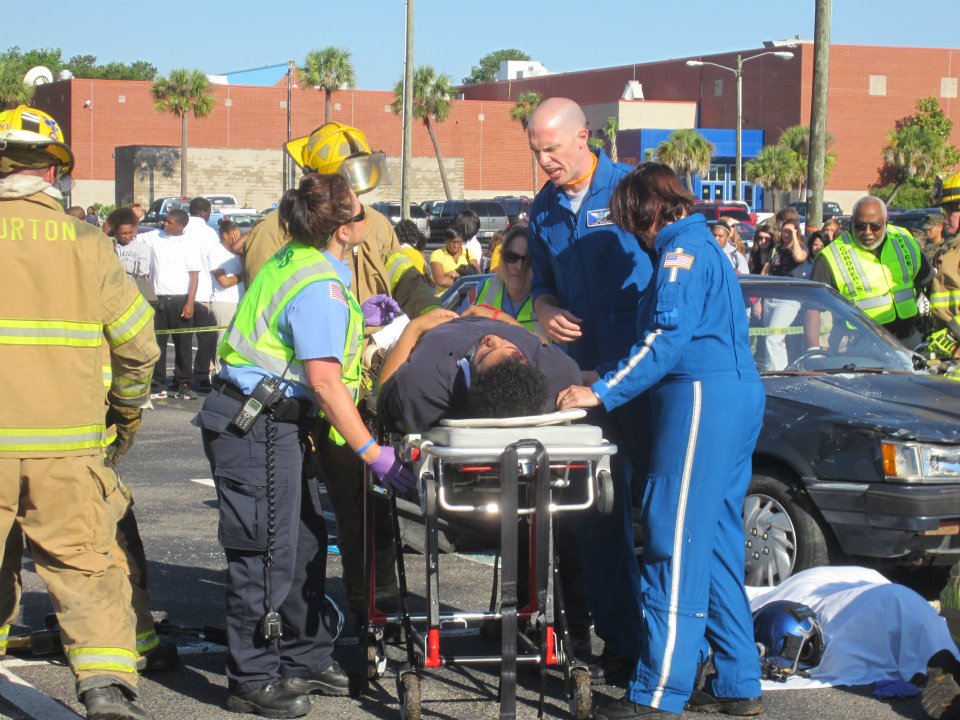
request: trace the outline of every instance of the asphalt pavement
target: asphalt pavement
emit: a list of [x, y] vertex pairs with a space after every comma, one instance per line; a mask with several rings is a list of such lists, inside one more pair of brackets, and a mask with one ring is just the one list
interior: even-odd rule
[[[197, 429], [190, 422], [203, 400], [170, 400], [154, 401], [155, 408], [144, 412], [143, 428], [120, 469], [135, 495], [137, 516], [147, 551], [153, 608], [180, 626], [223, 626], [224, 560], [218, 543], [216, 498]], [[211, 720], [240, 717], [226, 710], [225, 649], [194, 637], [169, 635], [180, 645], [181, 663], [177, 669], [140, 678], [142, 703], [159, 720]], [[35, 658], [9, 657], [0, 663], [0, 718], [58, 720], [83, 716], [75, 696], [72, 675], [59, 656]], [[871, 697], [872, 687], [817, 690], [781, 690], [765, 693], [766, 719], [830, 718], [840, 720], [882, 720], [925, 718], [917, 698], [884, 702]], [[449, 668], [426, 673], [422, 684], [424, 717], [449, 719], [498, 718], [497, 667]], [[311, 718], [399, 718], [395, 681], [397, 664], [404, 658], [401, 647], [388, 646], [388, 666], [385, 676], [371, 684], [365, 695], [348, 698], [314, 698]], [[441, 558], [442, 599], [449, 607], [481, 611], [489, 600], [492, 577], [491, 558], [483, 554], [445, 555]], [[51, 604], [28, 556], [23, 570], [24, 594], [15, 634], [42, 628]], [[518, 718], [536, 718], [539, 677], [535, 672], [519, 671]], [[567, 717], [562, 676], [551, 670], [546, 681], [545, 717]], [[347, 637], [337, 646], [336, 657], [358, 682], [367, 665], [354, 638]], [[422, 605], [425, 576], [423, 557], [414, 553], [405, 555], [414, 606]], [[339, 556], [331, 555], [328, 565], [328, 593], [343, 604]], [[497, 652], [470, 631], [454, 641], [466, 652]], [[592, 692], [595, 706], [618, 698], [623, 691], [601, 686]]]

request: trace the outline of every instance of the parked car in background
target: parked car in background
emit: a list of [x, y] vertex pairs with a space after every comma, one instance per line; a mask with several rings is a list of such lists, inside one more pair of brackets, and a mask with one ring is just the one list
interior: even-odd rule
[[172, 209], [183, 209], [189, 212], [189, 205], [192, 198], [184, 196], [179, 196], [175, 197], [165, 197], [157, 198], [152, 202], [144, 216], [142, 223], [144, 225], [160, 225]]
[[894, 225], [905, 228], [916, 238], [918, 238], [922, 244], [923, 238], [922, 226], [926, 223], [926, 218], [930, 215], [942, 215], [942, 209], [938, 207], [931, 207], [893, 212], [889, 212], [888, 217], [888, 222]]
[[470, 209], [478, 214], [481, 226], [478, 235], [479, 239], [489, 239], [498, 231], [505, 231], [508, 227], [508, 219], [504, 207], [498, 202], [490, 200], [453, 200], [436, 202], [433, 206], [427, 221], [428, 231], [428, 239], [435, 245], [442, 242], [445, 230], [451, 226], [457, 214], [463, 210]]
[[[745, 312], [751, 313], [750, 341], [767, 395], [762, 428], [753, 457], [753, 476], [744, 504], [746, 582], [751, 585], [776, 585], [799, 571], [825, 564], [865, 564], [885, 566], [950, 565], [960, 559], [960, 384], [929, 373], [915, 354], [834, 290], [822, 284], [800, 279], [747, 275], [739, 277]], [[462, 277], [440, 297], [441, 306], [461, 312], [478, 283], [489, 275]], [[797, 315], [777, 328], [763, 325], [755, 311], [769, 301], [796, 303]], [[780, 370], [764, 370], [766, 339], [780, 336], [786, 343], [788, 364]], [[821, 348], [809, 349], [805, 337], [806, 324], [819, 319]], [[446, 539], [457, 544], [452, 525]]]
[[[401, 219], [401, 204], [398, 202], [377, 202], [369, 206], [386, 216], [390, 223], [395, 226]], [[411, 203], [409, 210], [410, 220], [416, 224], [421, 233], [426, 234], [427, 224], [427, 215], [419, 205]]]
[[[844, 213], [838, 203], [829, 201], [824, 201], [822, 205], [822, 218], [824, 221]], [[806, 214], [806, 201], [799, 201], [792, 203], [788, 206], [796, 209], [801, 218], [805, 218]]]
[[750, 211], [748, 206], [744, 203], [702, 201], [696, 203], [694, 207], [694, 212], [702, 213], [707, 220], [718, 220], [723, 217], [732, 217], [738, 221], [752, 225], [756, 225], [756, 215]]
[[264, 215], [254, 210], [234, 209], [226, 209], [219, 211], [212, 212], [207, 224], [215, 230], [219, 231], [220, 223], [225, 220], [236, 222], [243, 233], [249, 232], [252, 228]]
[[518, 222], [527, 222], [529, 219], [529, 213], [533, 200], [527, 197], [505, 196], [498, 196], [492, 199], [502, 205], [507, 215], [508, 221], [508, 225], [511, 226]]
[[228, 208], [236, 208], [241, 207], [234, 195], [224, 194], [213, 194], [209, 195], [203, 195], [201, 196], [211, 203], [213, 211]]
[[426, 200], [419, 203], [420, 206], [423, 210], [428, 216], [432, 208], [435, 203], [440, 202], [437, 200]]

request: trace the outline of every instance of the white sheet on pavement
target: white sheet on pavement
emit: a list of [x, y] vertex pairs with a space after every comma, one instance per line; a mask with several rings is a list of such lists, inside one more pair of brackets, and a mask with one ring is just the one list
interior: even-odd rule
[[925, 673], [928, 659], [942, 648], [958, 653], [945, 622], [920, 595], [905, 586], [892, 583], [874, 570], [858, 567], [822, 567], [801, 572], [774, 588], [746, 588], [753, 611], [774, 600], [790, 600], [806, 604], [815, 611], [824, 633], [826, 649], [819, 665], [810, 670], [810, 679], [793, 677], [785, 683], [763, 680], [763, 691], [852, 685], [868, 685], [880, 680], [909, 680], [917, 673]]

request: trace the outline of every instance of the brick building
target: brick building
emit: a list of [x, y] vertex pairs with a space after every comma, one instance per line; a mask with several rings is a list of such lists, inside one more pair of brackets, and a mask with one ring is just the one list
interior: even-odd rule
[[[455, 176], [454, 196], [472, 197], [531, 192], [534, 183], [525, 135], [508, 113], [519, 94], [527, 90], [570, 97], [584, 105], [593, 128], [608, 115], [618, 116], [621, 132], [694, 127], [730, 131], [736, 122], [736, 83], [733, 74], [712, 67], [687, 67], [686, 59], [699, 59], [734, 68], [738, 53], [732, 52], [482, 84], [462, 87], [463, 100], [454, 101], [450, 119], [435, 126], [441, 149]], [[957, 98], [960, 50], [832, 45], [827, 124], [838, 160], [828, 181], [826, 196], [847, 208], [878, 179], [885, 137], [899, 119], [914, 113], [918, 98], [934, 96], [954, 124], [951, 141], [960, 146], [960, 103]], [[179, 175], [180, 120], [154, 110], [148, 82], [73, 79], [38, 87], [35, 103], [60, 121], [77, 157], [75, 202], [127, 200], [116, 186], [116, 148], [131, 146], [172, 146], [176, 161], [171, 178]], [[252, 187], [245, 202], [258, 208], [277, 198], [282, 190], [281, 146], [286, 137], [286, 85], [284, 80], [274, 86], [213, 85], [216, 108], [207, 119], [189, 119], [189, 147], [206, 149], [190, 160], [191, 193], [230, 191], [234, 185]], [[809, 123], [813, 72], [813, 43], [797, 40], [790, 62], [769, 55], [744, 65], [743, 75], [743, 128], [762, 131], [765, 143], [775, 143], [785, 127]], [[374, 146], [396, 159], [401, 150], [401, 120], [389, 110], [394, 98], [390, 91], [345, 90], [334, 94], [333, 119], [363, 128]], [[414, 132], [415, 182], [412, 195], [416, 201], [441, 196], [430, 137], [420, 122]], [[311, 132], [323, 119], [323, 93], [297, 87], [292, 94], [291, 120], [294, 137]], [[711, 193], [731, 179], [729, 159], [724, 156], [711, 169]], [[377, 190], [375, 199], [398, 199], [399, 177], [394, 185]], [[274, 151], [275, 155], [241, 154], [238, 150]], [[767, 51], [760, 48], [741, 51], [744, 58]], [[637, 99], [620, 100], [627, 89]], [[626, 135], [624, 142], [644, 142]]]
[[[960, 146], [960, 102], [957, 95], [960, 72], [960, 49], [945, 49], [831, 45], [826, 127], [835, 139], [829, 149], [838, 156], [826, 188], [826, 198], [838, 201], [847, 210], [878, 178], [886, 135], [899, 119], [914, 114], [917, 99], [934, 96], [954, 125], [951, 142]], [[704, 60], [735, 69], [738, 52], [731, 52], [483, 84], [463, 87], [465, 99], [511, 101], [524, 91], [538, 91], [544, 96], [568, 96], [586, 106], [608, 103], [620, 97], [629, 82], [640, 83], [645, 100], [698, 103], [698, 128], [734, 128], [736, 123], [736, 80], [734, 74], [712, 67], [687, 67], [687, 59]], [[809, 124], [813, 82], [813, 42], [797, 40], [794, 46], [775, 48], [795, 53], [789, 62], [770, 55], [743, 65], [743, 127], [763, 130], [767, 145], [776, 143], [782, 131], [792, 125]], [[744, 58], [767, 51], [769, 47], [740, 51]]]

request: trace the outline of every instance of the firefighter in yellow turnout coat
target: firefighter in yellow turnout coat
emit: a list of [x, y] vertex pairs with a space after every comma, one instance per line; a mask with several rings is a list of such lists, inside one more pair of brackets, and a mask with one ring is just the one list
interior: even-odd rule
[[[148, 395], [152, 368], [159, 354], [153, 331], [152, 311], [124, 272], [110, 240], [96, 228], [64, 215], [54, 183], [71, 172], [74, 158], [55, 121], [44, 113], [22, 106], [0, 114], [0, 252], [7, 275], [0, 287], [0, 529], [0, 538], [16, 537], [15, 522], [29, 542], [38, 572], [48, 587], [60, 623], [65, 651], [89, 718], [143, 719], [151, 716], [133, 704], [137, 683], [134, 619], [129, 585], [121, 567], [113, 559], [117, 522], [128, 509], [128, 496], [116, 473], [103, 464], [105, 428], [102, 345], [109, 344], [113, 376], [107, 399], [117, 418], [138, 418], [140, 405]], [[17, 612], [19, 586], [5, 581], [0, 592], [0, 650]], [[0, 560], [5, 572], [14, 572], [13, 557], [19, 565], [19, 542], [7, 542]]]

